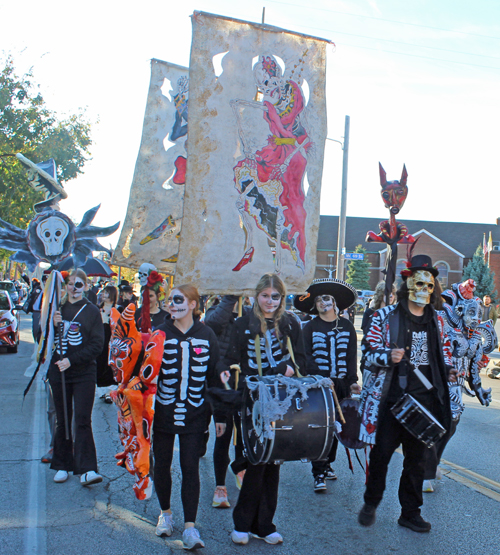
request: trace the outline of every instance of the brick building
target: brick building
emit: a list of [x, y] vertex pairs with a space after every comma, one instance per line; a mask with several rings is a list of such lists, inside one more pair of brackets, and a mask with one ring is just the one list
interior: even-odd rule
[[[486, 224], [447, 222], [437, 222], [418, 220], [404, 220], [411, 234], [419, 238], [413, 254], [428, 254], [440, 271], [439, 279], [444, 288], [461, 280], [463, 269], [471, 259], [478, 246], [483, 244], [483, 234], [488, 238], [491, 231], [493, 243], [493, 250], [490, 254], [490, 267], [495, 273], [496, 290], [500, 293], [500, 219], [494, 224]], [[360, 244], [368, 250], [367, 259], [371, 264], [370, 289], [374, 289], [377, 282], [383, 278], [382, 270], [384, 269], [387, 250], [385, 243], [365, 243], [367, 231], [379, 232], [379, 218], [368, 218], [348, 217], [346, 225], [346, 252], [353, 252], [356, 246]], [[316, 278], [334, 277], [336, 264], [339, 216], [321, 216], [318, 241]], [[398, 245], [398, 275], [407, 257], [407, 245]]]

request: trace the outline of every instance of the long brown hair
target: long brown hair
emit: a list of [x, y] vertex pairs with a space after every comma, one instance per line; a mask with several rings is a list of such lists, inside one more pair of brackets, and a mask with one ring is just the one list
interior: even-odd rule
[[193, 317], [197, 318], [201, 315], [200, 306], [200, 296], [198, 290], [194, 285], [190, 284], [184, 284], [179, 286], [174, 286], [171, 291], [175, 290], [179, 290], [189, 301], [196, 301], [196, 306], [193, 312]]
[[261, 277], [256, 287], [255, 294], [255, 300], [253, 306], [253, 313], [259, 320], [261, 324], [261, 333], [265, 333], [267, 330], [267, 324], [263, 313], [258, 302], [258, 295], [264, 290], [268, 288], [274, 288], [281, 296], [281, 302], [273, 317], [275, 324], [276, 335], [279, 337], [279, 323], [285, 311], [286, 301], [285, 303], [286, 291], [286, 287], [284, 283], [277, 274], [267, 273]]

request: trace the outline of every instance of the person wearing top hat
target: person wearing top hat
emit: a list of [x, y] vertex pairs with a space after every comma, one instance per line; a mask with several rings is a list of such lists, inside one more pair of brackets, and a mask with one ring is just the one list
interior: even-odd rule
[[364, 497], [364, 504], [358, 516], [358, 522], [364, 526], [371, 526], [375, 521], [377, 507], [382, 499], [385, 487], [388, 465], [395, 450], [402, 444], [404, 457], [403, 470], [399, 486], [399, 499], [402, 511], [397, 523], [416, 532], [429, 532], [432, 526], [421, 517], [422, 495], [427, 446], [402, 425], [391, 410], [405, 393], [409, 394], [437, 419], [445, 429], [450, 429], [451, 417], [448, 380], [454, 381], [456, 373], [452, 367], [450, 347], [443, 333], [444, 322], [433, 307], [435, 293], [435, 279], [439, 273], [427, 254], [410, 257], [401, 273], [403, 281], [397, 293], [398, 303], [380, 309], [373, 315], [364, 346], [367, 376], [363, 384], [360, 409], [362, 419], [359, 439], [373, 445], [370, 455], [368, 475]]
[[[299, 311], [316, 316], [303, 327], [303, 334], [308, 373], [332, 378], [337, 396], [341, 400], [353, 393], [360, 393], [361, 389], [357, 382], [357, 337], [353, 324], [347, 319], [340, 316], [341, 312], [354, 304], [357, 298], [357, 292], [352, 286], [339, 279], [315, 279], [304, 295], [297, 295], [294, 299], [294, 305]], [[331, 464], [336, 458], [338, 440], [336, 436], [327, 460], [312, 462], [312, 471], [314, 479], [314, 492], [326, 492], [326, 479], [334, 480], [337, 478]]]

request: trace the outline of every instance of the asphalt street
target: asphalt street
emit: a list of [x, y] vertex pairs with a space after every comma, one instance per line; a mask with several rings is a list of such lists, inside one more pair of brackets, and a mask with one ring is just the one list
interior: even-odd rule
[[[327, 494], [314, 494], [310, 464], [298, 462], [283, 464], [278, 509], [275, 522], [285, 541], [282, 545], [272, 546], [253, 538], [247, 546], [236, 546], [229, 540], [232, 527], [231, 509], [220, 510], [210, 507], [215, 485], [212, 465], [213, 429], [208, 451], [200, 465], [202, 483], [197, 526], [207, 547], [199, 552], [207, 555], [245, 553], [249, 555], [275, 552], [284, 555], [376, 554], [427, 555], [499, 555], [500, 548], [500, 381], [483, 377], [484, 387], [493, 387], [493, 401], [489, 408], [481, 407], [475, 399], [469, 399], [457, 432], [444, 454], [443, 479], [436, 482], [435, 493], [425, 494], [423, 516], [433, 524], [430, 534], [419, 534], [398, 526], [399, 507], [397, 489], [402, 466], [402, 455], [396, 452], [391, 462], [386, 493], [377, 513], [377, 522], [368, 530], [358, 525], [357, 514], [362, 505], [364, 486], [364, 472], [354, 458], [354, 473], [349, 470], [345, 451], [340, 449], [335, 467], [339, 480], [328, 483]], [[39, 461], [48, 446], [45, 393], [41, 384], [34, 386], [23, 403], [23, 392], [28, 380], [24, 375], [33, 350], [30, 317], [23, 315], [21, 343], [18, 355], [0, 352], [0, 377], [3, 393], [0, 414], [2, 424], [0, 434], [0, 467], [2, 474], [0, 493], [0, 554], [5, 555], [168, 554], [182, 551], [182, 509], [180, 501], [180, 474], [178, 461], [174, 459], [172, 506], [175, 523], [174, 535], [165, 539], [154, 536], [159, 507], [155, 494], [146, 502], [136, 500], [132, 490], [133, 479], [127, 472], [116, 466], [114, 456], [119, 447], [115, 407], [96, 398], [93, 422], [100, 472], [105, 478], [101, 484], [83, 488], [74, 476], [61, 485], [53, 482], [54, 471]], [[230, 501], [234, 505], [238, 493], [233, 476], [229, 471], [227, 479]]]

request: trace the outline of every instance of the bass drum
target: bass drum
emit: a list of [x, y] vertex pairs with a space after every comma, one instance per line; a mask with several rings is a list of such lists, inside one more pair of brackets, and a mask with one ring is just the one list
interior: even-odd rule
[[[270, 423], [273, 434], [264, 434], [267, 404], [259, 398], [259, 389], [251, 390], [245, 388], [242, 407], [242, 435], [247, 458], [251, 464], [281, 463], [287, 461], [307, 461], [327, 459], [333, 442], [335, 414], [333, 397], [330, 387], [318, 383], [322, 378], [315, 376], [296, 378], [290, 378], [310, 387], [307, 392], [308, 398], [303, 401], [299, 390], [292, 396], [290, 407], [282, 419]], [[272, 376], [261, 377], [255, 376], [251, 380], [257, 380], [265, 384], [273, 395], [276, 389], [276, 377]], [[280, 401], [284, 400], [287, 394], [285, 385], [278, 382], [278, 390]]]

